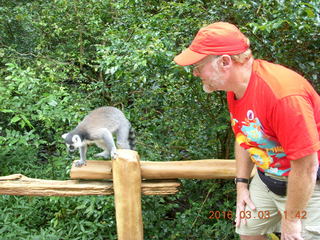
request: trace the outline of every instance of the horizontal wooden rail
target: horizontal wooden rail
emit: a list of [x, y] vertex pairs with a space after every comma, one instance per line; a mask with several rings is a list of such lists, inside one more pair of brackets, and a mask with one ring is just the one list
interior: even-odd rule
[[[71, 196], [94, 195], [110, 195], [114, 194], [113, 185], [112, 181], [95, 181], [73, 180], [67, 180], [63, 181], [55, 180], [46, 180], [29, 178], [21, 174], [15, 174], [10, 176], [0, 177], [0, 194], [5, 195], [48, 196]], [[167, 181], [160, 180], [156, 181], [142, 181], [141, 188], [142, 195], [166, 195], [178, 193], [178, 188], [181, 184], [177, 181], [171, 180]]]
[[91, 160], [87, 161], [87, 165], [79, 168], [72, 166], [70, 174], [72, 180], [51, 180], [35, 179], [26, 177], [21, 174], [16, 174], [4, 177], [0, 177], [0, 194], [7, 195], [50, 196], [71, 196], [94, 195], [115, 195], [115, 202], [118, 240], [143, 240], [143, 229], [141, 199], [141, 194], [148, 195], [162, 195], [175, 194], [178, 190], [180, 183], [175, 179], [233, 179], [236, 175], [236, 164], [235, 160], [221, 160], [217, 159], [162, 162], [140, 161], [138, 153], [134, 151], [122, 149], [118, 151], [118, 158], [112, 161]]
[[[210, 159], [206, 160], [175, 161], [156, 162], [148, 161], [140, 161], [141, 173], [142, 179], [177, 179], [181, 178], [186, 179], [231, 179], [235, 177], [236, 173], [236, 167], [235, 160], [229, 160]], [[112, 161], [92, 160], [88, 160], [86, 166], [80, 167], [72, 167], [70, 174], [71, 179], [112, 179]]]

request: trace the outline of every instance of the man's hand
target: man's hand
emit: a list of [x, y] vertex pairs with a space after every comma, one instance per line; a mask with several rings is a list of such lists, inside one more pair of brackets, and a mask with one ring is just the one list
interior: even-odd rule
[[302, 236], [301, 235], [302, 225], [300, 219], [296, 219], [290, 220], [288, 219], [284, 216], [282, 216], [281, 227], [281, 240], [303, 240]]
[[245, 218], [241, 218], [241, 216], [246, 215], [242, 213], [245, 211], [246, 204], [247, 205], [249, 206], [251, 210], [255, 211], [256, 209], [252, 201], [251, 202], [249, 191], [247, 187], [247, 184], [239, 183], [238, 182], [237, 191], [237, 200], [236, 219], [236, 227], [239, 227], [241, 223], [242, 224], [246, 224], [246, 220]]

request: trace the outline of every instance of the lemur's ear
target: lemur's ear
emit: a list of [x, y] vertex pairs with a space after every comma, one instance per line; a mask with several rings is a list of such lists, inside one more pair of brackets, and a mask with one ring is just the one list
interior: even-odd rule
[[72, 138], [72, 142], [75, 143], [81, 143], [81, 139], [79, 135], [74, 135]]
[[67, 139], [66, 138], [68, 134], [69, 133], [66, 133], [61, 136], [63, 139]]

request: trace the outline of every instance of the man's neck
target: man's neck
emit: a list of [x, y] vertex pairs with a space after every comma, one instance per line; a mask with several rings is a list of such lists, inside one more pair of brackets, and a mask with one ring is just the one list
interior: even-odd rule
[[249, 84], [251, 76], [253, 61], [255, 60], [252, 58], [247, 61], [247, 62], [240, 66], [238, 68], [236, 72], [236, 80], [235, 87], [233, 91], [237, 100], [241, 99], [244, 96]]

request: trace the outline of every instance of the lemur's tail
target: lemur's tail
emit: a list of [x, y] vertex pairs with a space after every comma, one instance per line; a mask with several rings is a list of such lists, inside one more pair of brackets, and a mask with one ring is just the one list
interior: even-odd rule
[[130, 127], [128, 140], [129, 142], [130, 149], [133, 150], [135, 149], [135, 132], [133, 128], [131, 127]]

